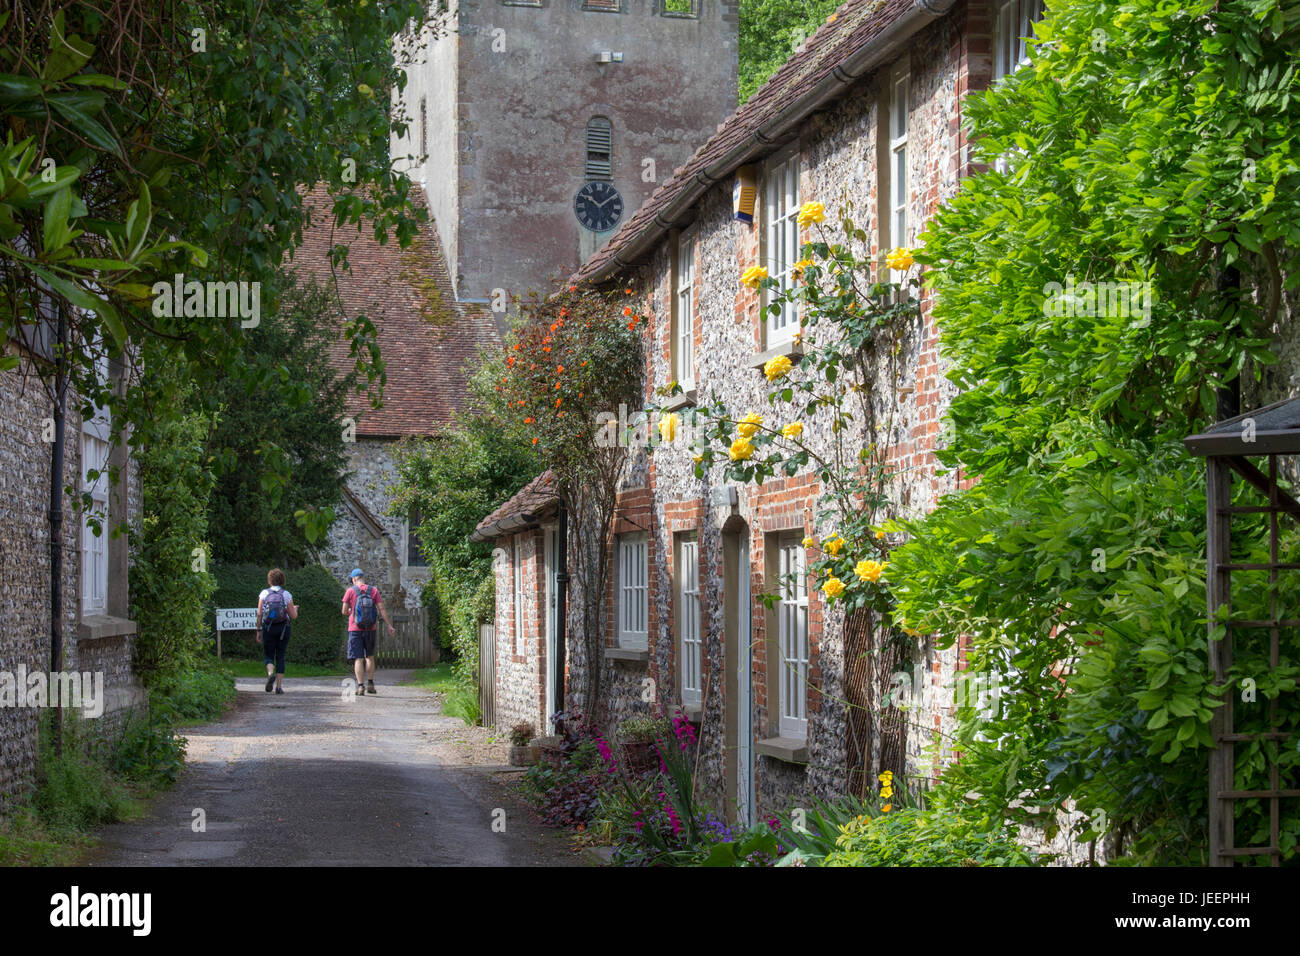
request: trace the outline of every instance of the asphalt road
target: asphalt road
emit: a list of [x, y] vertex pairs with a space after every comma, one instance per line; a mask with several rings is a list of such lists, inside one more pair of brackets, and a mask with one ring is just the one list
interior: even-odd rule
[[491, 774], [450, 761], [446, 740], [461, 721], [441, 714], [435, 699], [425, 691], [395, 685], [401, 671], [377, 674], [378, 696], [343, 695], [340, 679], [286, 679], [284, 695], [265, 694], [262, 680], [239, 679], [237, 704], [217, 723], [183, 730], [190, 743], [186, 767], [175, 787], [155, 798], [145, 819], [106, 827], [85, 863], [92, 866], [500, 866], [581, 865], [558, 832], [539, 826]]

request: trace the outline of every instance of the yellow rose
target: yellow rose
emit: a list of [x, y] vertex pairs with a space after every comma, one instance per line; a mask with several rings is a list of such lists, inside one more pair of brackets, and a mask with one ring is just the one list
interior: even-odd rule
[[738, 438], [731, 444], [729, 452], [730, 458], [734, 461], [748, 460], [754, 454], [754, 446], [745, 438]]
[[823, 544], [824, 551], [833, 556], [837, 556], [845, 544], [845, 540], [837, 534], [835, 534]]
[[855, 568], [855, 573], [861, 579], [873, 583], [878, 582], [887, 564], [873, 560], [867, 559], [858, 562]]
[[763, 421], [763, 417], [755, 413], [749, 413], [737, 426], [737, 431], [743, 438], [748, 439], [753, 437], [757, 432]]
[[797, 280], [802, 279], [803, 271], [814, 264], [812, 259], [805, 258], [798, 261], [792, 266], [791, 273], [793, 279]]
[[782, 427], [782, 434], [785, 438], [793, 440], [798, 438], [802, 435], [804, 428], [803, 424], [799, 422], [793, 422]]
[[890, 251], [886, 257], [886, 261], [890, 268], [896, 270], [901, 271], [909, 269], [914, 263], [914, 259], [909, 249], [903, 247], [899, 247]]
[[661, 437], [664, 442], [671, 442], [674, 440], [679, 420], [679, 416], [675, 413], [669, 413], [661, 418], [659, 425], [659, 430]]
[[832, 576], [822, 585], [822, 589], [829, 598], [836, 598], [844, 592], [846, 586], [836, 577]]
[[763, 280], [768, 277], [768, 271], [765, 267], [757, 266], [751, 266], [742, 274], [742, 282], [747, 286], [753, 289], [757, 289]]
[[807, 202], [802, 205], [798, 214], [797, 222], [800, 228], [805, 228], [812, 224], [822, 222], [825, 218], [825, 212], [824, 205], [819, 202]]
[[703, 454], [698, 454], [693, 457], [693, 461], [697, 464], [703, 464], [704, 460]]
[[815, 540], [811, 537], [804, 537], [801, 543], [804, 548], [811, 548], [815, 546]]
[[786, 375], [792, 369], [792, 363], [789, 357], [782, 355], [774, 358], [767, 362], [764, 367], [764, 374], [769, 382], [774, 381]]

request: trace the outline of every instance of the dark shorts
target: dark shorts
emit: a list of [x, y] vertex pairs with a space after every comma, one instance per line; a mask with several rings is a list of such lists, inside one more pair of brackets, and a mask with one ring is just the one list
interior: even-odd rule
[[274, 664], [277, 672], [281, 674], [285, 673], [285, 654], [290, 635], [290, 626], [286, 625], [278, 637], [270, 636], [264, 630], [263, 637], [264, 662], [268, 664]]
[[347, 660], [351, 662], [361, 658], [374, 656], [375, 652], [377, 630], [369, 630], [367, 631], [350, 631], [347, 646]]

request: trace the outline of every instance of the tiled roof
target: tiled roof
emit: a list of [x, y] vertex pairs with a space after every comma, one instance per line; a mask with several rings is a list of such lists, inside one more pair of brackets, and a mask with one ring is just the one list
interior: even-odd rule
[[526, 486], [480, 522], [471, 536], [471, 540], [484, 541], [528, 527], [549, 514], [558, 503], [558, 488], [555, 476], [549, 469], [530, 481]]
[[[397, 437], [435, 434], [462, 405], [467, 391], [467, 369], [481, 344], [500, 344], [499, 334], [490, 313], [476, 304], [456, 302], [440, 239], [432, 223], [403, 251], [394, 237], [380, 246], [369, 223], [360, 228], [334, 225], [330, 198], [322, 185], [307, 194], [304, 204], [312, 210], [312, 218], [291, 267], [328, 285], [334, 282], [328, 254], [333, 245], [347, 243], [349, 268], [337, 274], [337, 289], [348, 319], [364, 312], [375, 325], [387, 376], [383, 408], [373, 409], [367, 395], [349, 394], [347, 414], [356, 420], [359, 437]], [[332, 348], [332, 361], [343, 373], [352, 370], [356, 360], [349, 355], [347, 341], [341, 336]], [[443, 325], [436, 325], [420, 313], [423, 305], [427, 313], [432, 303], [445, 317]], [[414, 205], [425, 207], [424, 191], [414, 187], [410, 193]], [[414, 279], [418, 276], [432, 278], [432, 285], [421, 290]]]
[[[599, 280], [629, 261], [621, 253], [647, 234], [671, 225], [659, 218], [667, 208], [691, 189], [711, 186], [744, 163], [780, 147], [780, 141], [766, 141], [762, 129], [800, 109], [825, 81], [832, 79], [848, 81], [857, 77], [845, 75], [841, 67], [871, 42], [879, 39], [905, 16], [922, 23], [941, 15], [952, 5], [941, 0], [847, 0], [749, 100], [719, 126], [715, 135], [700, 147], [690, 160], [661, 185], [572, 279]], [[723, 168], [717, 168], [722, 159], [752, 143], [748, 155], [736, 156]]]

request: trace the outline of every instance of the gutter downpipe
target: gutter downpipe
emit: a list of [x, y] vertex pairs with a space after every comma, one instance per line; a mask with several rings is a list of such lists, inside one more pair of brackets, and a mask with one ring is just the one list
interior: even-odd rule
[[745, 140], [720, 158], [711, 170], [706, 168], [696, 173], [695, 183], [653, 218], [648, 227], [624, 250], [617, 253], [595, 273], [588, 277], [589, 281], [598, 282], [608, 278], [615, 272], [629, 267], [663, 238], [669, 228], [713, 186], [749, 160], [769, 152], [788, 138], [791, 129], [824, 104], [836, 98], [848, 87], [880, 65], [896, 44], [911, 37], [921, 28], [947, 14], [956, 5], [956, 0], [915, 0], [911, 7], [834, 69], [829, 76], [797, 101], [766, 130], [761, 125]]

